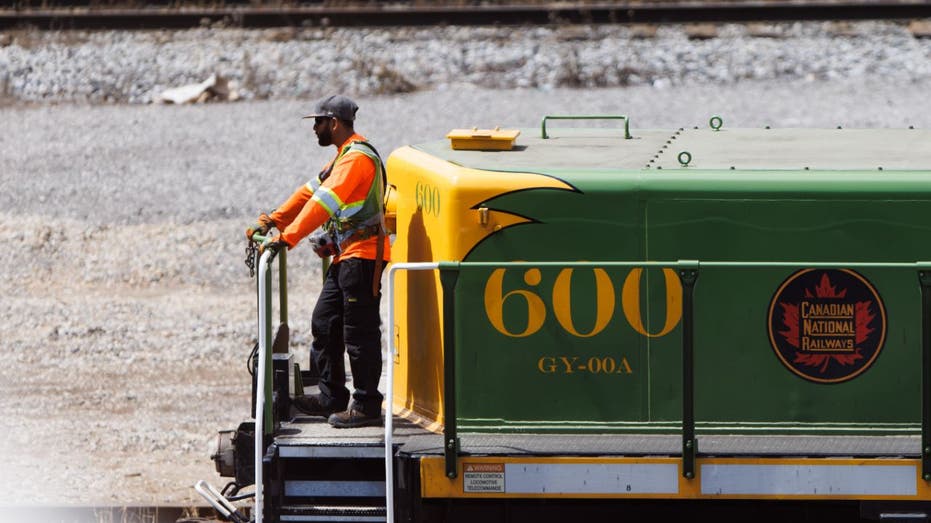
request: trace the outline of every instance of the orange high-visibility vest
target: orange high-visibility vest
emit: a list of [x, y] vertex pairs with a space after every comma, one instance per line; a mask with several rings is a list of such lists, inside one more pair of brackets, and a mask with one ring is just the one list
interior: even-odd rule
[[319, 174], [299, 189], [282, 205], [270, 215], [281, 232], [281, 239], [292, 247], [318, 227], [324, 226], [341, 246], [341, 252], [333, 261], [354, 257], [376, 259], [378, 252], [378, 238], [382, 237], [382, 260], [390, 260], [390, 242], [385, 234], [379, 234], [379, 229], [384, 230], [384, 167], [376, 151], [358, 134], [354, 134], [340, 148], [339, 155]]

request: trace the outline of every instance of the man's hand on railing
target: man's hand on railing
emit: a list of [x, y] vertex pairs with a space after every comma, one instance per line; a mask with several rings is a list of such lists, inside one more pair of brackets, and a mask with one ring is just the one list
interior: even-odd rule
[[271, 259], [273, 259], [281, 249], [290, 247], [285, 241], [281, 239], [280, 234], [274, 234], [265, 242], [259, 244], [258, 251], [260, 257], [268, 249], [271, 253]]
[[262, 235], [266, 235], [270, 229], [276, 225], [267, 213], [262, 213], [258, 218], [255, 224], [245, 230], [246, 239], [252, 240], [253, 235], [257, 233]]

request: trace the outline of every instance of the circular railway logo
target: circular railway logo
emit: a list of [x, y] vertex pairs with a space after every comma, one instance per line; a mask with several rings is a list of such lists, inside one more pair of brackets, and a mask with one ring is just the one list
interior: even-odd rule
[[771, 300], [768, 317], [768, 331], [771, 344], [780, 361], [791, 371], [806, 380], [822, 383], [840, 383], [854, 378], [867, 370], [879, 355], [884, 343], [886, 331], [886, 317], [882, 299], [869, 281], [855, 271], [844, 269], [803, 269], [791, 275], [780, 287]]

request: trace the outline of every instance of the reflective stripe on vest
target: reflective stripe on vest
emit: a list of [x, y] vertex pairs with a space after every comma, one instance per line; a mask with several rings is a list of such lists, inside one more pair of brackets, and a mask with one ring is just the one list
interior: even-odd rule
[[305, 184], [305, 186], [313, 195], [318, 190], [322, 182], [319, 179], [319, 173], [318, 176], [314, 178]]

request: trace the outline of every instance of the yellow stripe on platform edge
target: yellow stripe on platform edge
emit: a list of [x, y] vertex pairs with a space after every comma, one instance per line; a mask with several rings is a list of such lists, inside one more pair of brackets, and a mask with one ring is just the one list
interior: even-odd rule
[[916, 459], [762, 458], [698, 458], [696, 464], [698, 473], [695, 479], [688, 480], [681, 476], [681, 458], [529, 457], [463, 457], [458, 460], [458, 476], [454, 479], [447, 479], [442, 455], [421, 458], [422, 496], [426, 498], [610, 498], [729, 499], [931, 500], [931, 486], [920, 477], [921, 461]]

